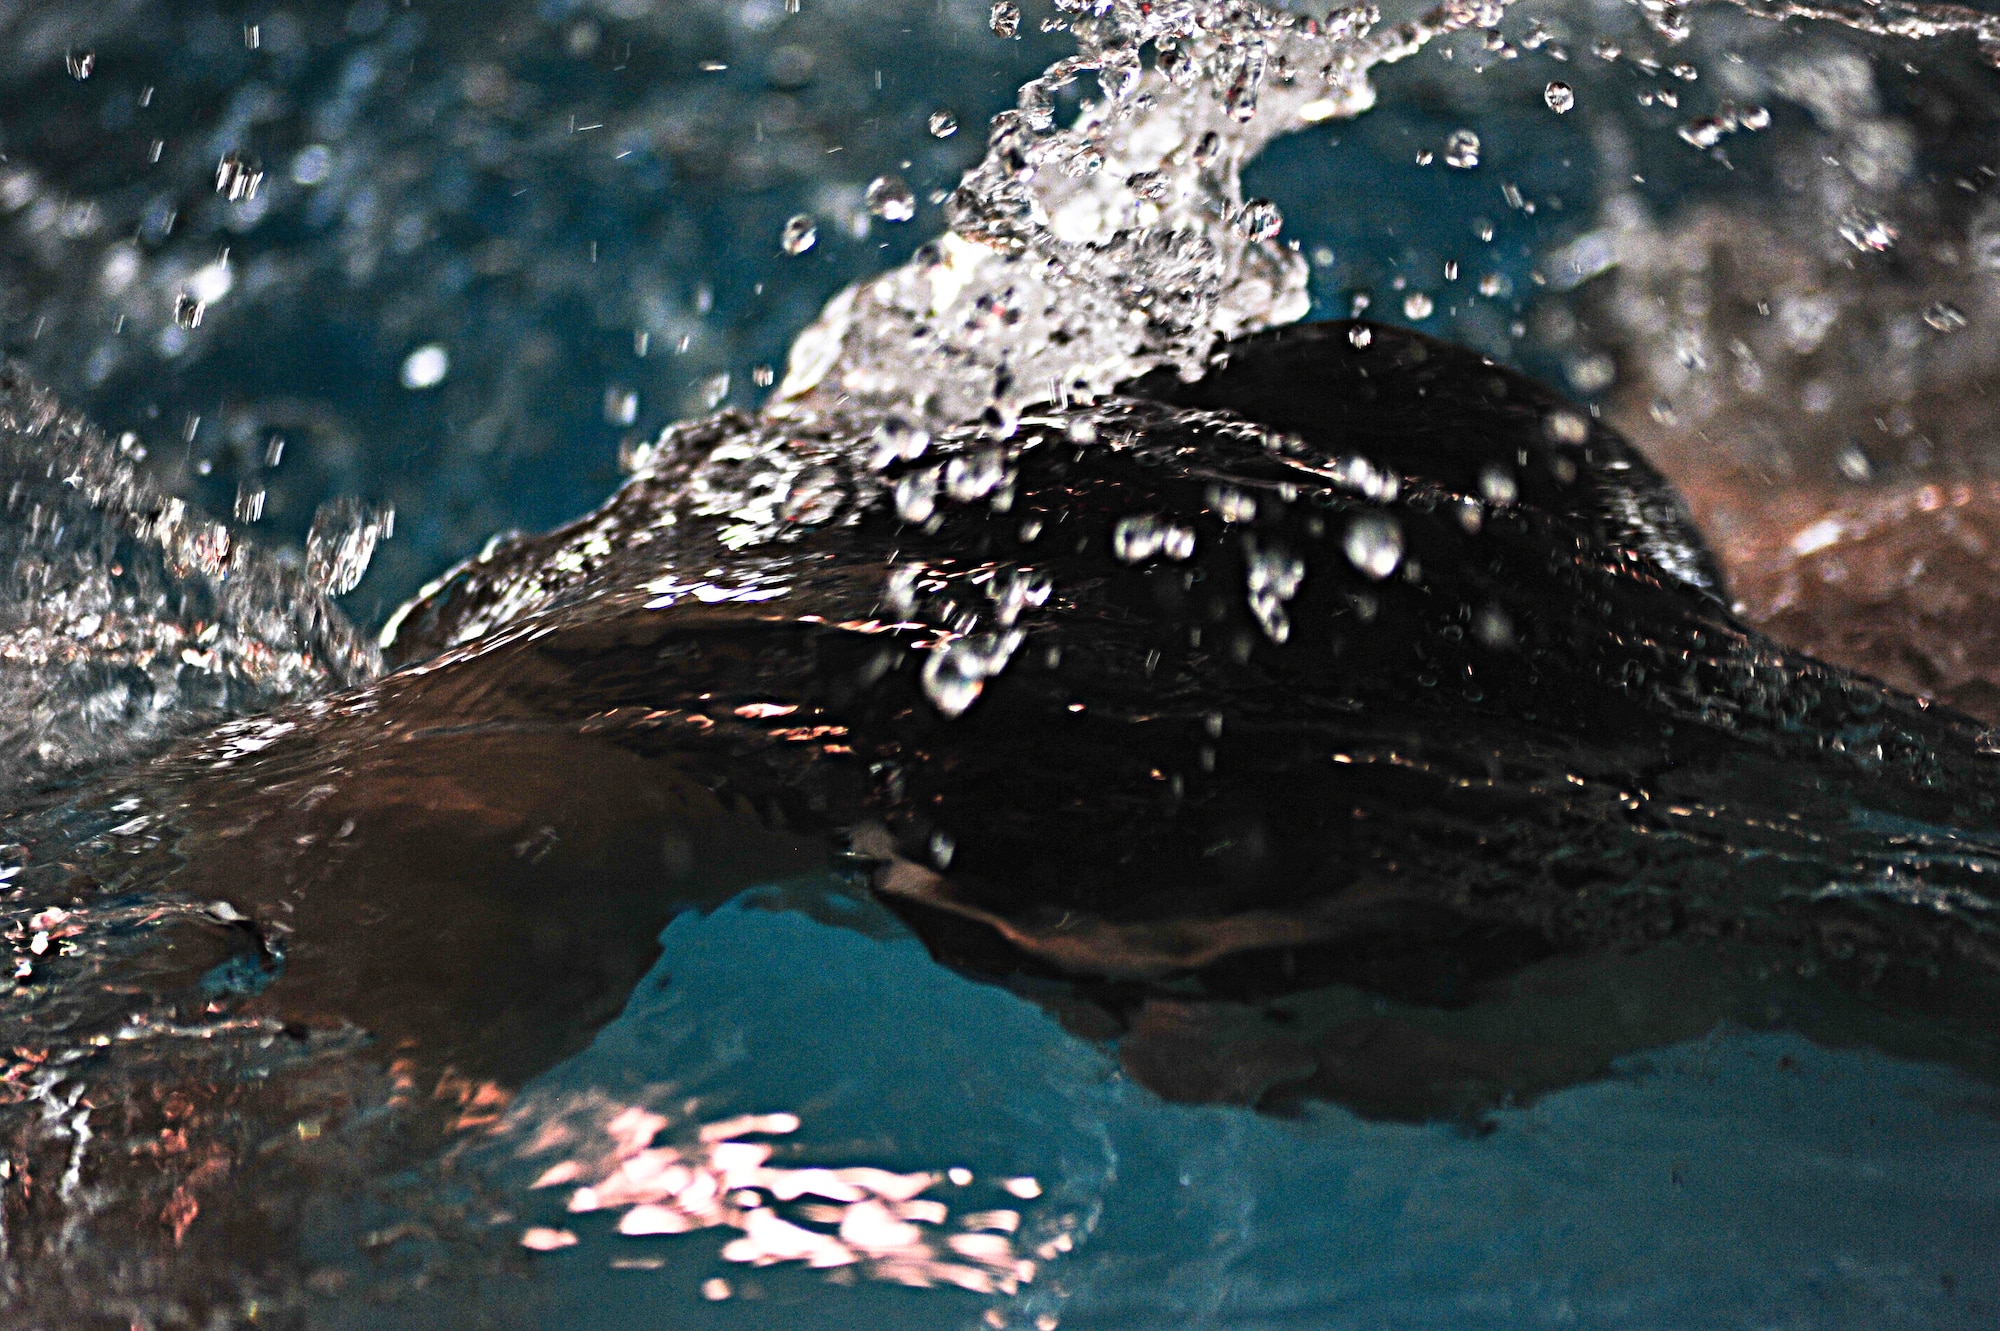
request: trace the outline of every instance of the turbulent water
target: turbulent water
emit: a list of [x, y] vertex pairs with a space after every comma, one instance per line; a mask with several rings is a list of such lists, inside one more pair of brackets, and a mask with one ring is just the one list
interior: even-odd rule
[[[337, 19], [172, 11], [204, 61], [272, 61], [192, 147], [199, 196], [65, 185], [10, 159], [0, 199], [47, 269], [21, 292], [34, 367], [91, 391], [161, 366], [155, 428], [108, 439], [16, 369], [4, 389], [0, 751], [12, 982], [0, 1005], [0, 1275], [9, 1325], [628, 1325], [703, 1317], [747, 1325], [1988, 1325], [1999, 1302], [2000, 1141], [1992, 1132], [1999, 739], [1961, 706], [1993, 713], [1989, 410], [1994, 21], [1952, 6], [1341, 9], [1323, 16], [1201, 0], [978, 10], [981, 41], [1041, 32], [1076, 46], [1014, 93], [954, 190], [913, 189], [916, 125], [861, 190], [760, 218], [769, 281], [852, 243], [810, 280], [835, 292], [777, 365], [722, 372], [768, 308], [694, 346], [715, 290], [613, 296], [590, 257], [533, 258], [537, 222], [477, 245], [433, 240], [551, 182], [535, 161], [592, 134], [682, 170], [702, 152], [674, 83], [543, 135], [537, 40], [622, 72], [665, 16], [635, 0], [492, 17], [493, 55], [437, 12], [361, 3]], [[529, 344], [499, 372], [458, 342], [512, 294], [531, 309], [594, 300], [623, 367], [582, 394], [631, 475], [607, 504], [544, 537], [496, 536], [362, 638], [347, 617], [378, 547], [465, 555], [465, 522], [529, 515], [512, 424], [564, 359]], [[204, 426], [186, 375], [238, 316], [300, 310], [335, 287], [394, 331], [377, 374], [402, 399], [501, 388], [473, 417], [416, 413], [453, 442], [400, 493], [312, 494], [309, 482], [388, 449], [334, 410], [264, 394]], [[1387, 194], [1276, 203], [1308, 134], [1346, 139], [1356, 179], [1444, 182], [1397, 244], [1351, 242]], [[63, 96], [105, 88], [131, 15], [0, 16]], [[772, 53], [744, 152], [805, 155], [804, 91], [841, 43], [799, 40]], [[671, 353], [693, 420], [643, 431], [630, 362]], [[750, 8], [734, 41], [814, 22], [897, 53], [861, 12]], [[861, 242], [930, 206], [947, 228], [886, 272]], [[151, 154], [151, 89], [105, 94], [98, 121]], [[495, 167], [477, 183], [422, 164], [428, 135]], [[265, 240], [281, 223], [334, 235], [329, 261]], [[400, 213], [387, 183], [430, 170], [434, 209]], [[1296, 322], [1366, 311], [1456, 335], [1470, 350], [1377, 321]], [[379, 84], [412, 110], [393, 132], [362, 113]], [[300, 548], [245, 536], [289, 505]], [[451, 494], [473, 518], [447, 522], [407, 496]], [[735, 51], [681, 77], [724, 89]], [[229, 523], [173, 487], [236, 496]], [[1562, 378], [1574, 402], [1506, 367]]]

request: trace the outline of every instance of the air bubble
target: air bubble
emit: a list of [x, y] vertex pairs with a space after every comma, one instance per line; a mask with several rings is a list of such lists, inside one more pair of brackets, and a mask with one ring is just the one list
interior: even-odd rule
[[954, 114], [947, 110], [939, 110], [931, 114], [928, 120], [928, 132], [934, 137], [940, 139], [949, 138], [958, 131], [958, 123]]
[[1553, 80], [1546, 85], [1544, 91], [1544, 102], [1550, 109], [1558, 114], [1566, 114], [1575, 106], [1575, 95], [1571, 85], [1559, 80]]
[[1411, 292], [1406, 295], [1403, 302], [1403, 310], [1405, 317], [1414, 321], [1428, 318], [1434, 311], [1434, 300], [1425, 292]]
[[1476, 133], [1468, 129], [1459, 129], [1451, 133], [1446, 140], [1444, 158], [1446, 165], [1459, 169], [1471, 169], [1477, 167], [1480, 161], [1481, 141]]
[[1013, 38], [1018, 30], [1021, 16], [1018, 5], [1009, 0], [998, 0], [991, 6], [989, 17], [990, 29], [997, 35], [1004, 38]]

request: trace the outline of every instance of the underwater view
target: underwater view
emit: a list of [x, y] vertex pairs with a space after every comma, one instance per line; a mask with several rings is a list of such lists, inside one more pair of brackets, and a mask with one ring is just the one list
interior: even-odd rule
[[1889, 0], [1473, 0], [1319, 8], [1261, 0], [0, 0], [0, 923], [0, 1328], [307, 1328], [1476, 1331], [1516, 1327], [1943, 1330], [2000, 1326], [2000, 9]]

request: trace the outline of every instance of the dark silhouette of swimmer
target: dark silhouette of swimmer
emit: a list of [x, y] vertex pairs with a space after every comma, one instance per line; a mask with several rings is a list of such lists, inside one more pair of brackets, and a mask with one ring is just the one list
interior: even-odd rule
[[[811, 421], [777, 431], [795, 492], [826, 467], [848, 506], [733, 550], [736, 509], [705, 517], [694, 500], [740, 470], [740, 417], [685, 431], [601, 513], [458, 570], [402, 620], [393, 650], [408, 668], [319, 713], [228, 771], [181, 755], [188, 874], [287, 932], [284, 974], [248, 1004], [294, 1021], [340, 1017], [465, 1071], [515, 1081], [586, 1039], [652, 959], [652, 936], [669, 915], [840, 855], [950, 964], [1037, 995], [1085, 1031], [1118, 1037], [1133, 1072], [1168, 1095], [1279, 1105], [1317, 1096], [1387, 1115], [1458, 1114], [1599, 1070], [1613, 1054], [1786, 1004], [1749, 981], [1694, 1001], [1691, 976], [1825, 970], [1971, 1022], [1989, 984], [1977, 860], [1992, 837], [1995, 783], [1979, 725], [1782, 650], [1731, 619], [1716, 570], [1672, 492], [1635, 452], [1570, 404], [1478, 356], [1407, 331], [1345, 323], [1298, 327], [1238, 342], [1204, 381], [1140, 380], [1117, 408], [1032, 417], [1005, 443], [973, 433], [889, 468], [874, 499], [853, 448]], [[1551, 992], [1599, 993], [1644, 972], [1659, 990], [1622, 1024], [1592, 1004], [1512, 1032], [1488, 1010], [1557, 1006]], [[1960, 906], [1910, 900], [1889, 886], [1913, 871]], [[903, 481], [933, 468], [934, 511], [912, 515]], [[983, 468], [1006, 477], [959, 501], [951, 484]], [[1910, 866], [1911, 839], [1965, 850]]]
[[[164, 904], [81, 960], [50, 956], [42, 983], [77, 1044], [124, 1021], [227, 1020], [260, 1039], [261, 1081], [146, 1061], [144, 1041], [111, 1047], [136, 1172], [98, 1217], [200, 1247], [232, 1270], [289, 1260], [282, 1198], [360, 1195], [383, 1162], [430, 1156], [616, 1015], [671, 917], [770, 883], [838, 870], [893, 909], [942, 963], [1016, 991], [1117, 1050], [1130, 1074], [1165, 1097], [1287, 1110], [1330, 1100], [1371, 1116], [1475, 1122], [1490, 1107], [1602, 1074], [1615, 1058], [1739, 1020], [1994, 1070], [1996, 961], [1986, 880], [2000, 865], [1993, 739], [1975, 720], [1789, 652], [1733, 619], [1718, 573], [1670, 489], [1635, 452], [1573, 405], [1475, 354], [1403, 330], [1339, 322], [1241, 340], [1199, 384], [1149, 377], [1111, 403], [1031, 413], [1010, 436], [968, 429], [874, 472], [849, 421], [716, 419], [671, 431], [638, 477], [595, 515], [454, 570], [399, 621], [393, 673], [364, 688], [225, 728], [77, 796], [70, 809], [152, 810], [148, 855], [68, 849], [73, 905], [161, 872]], [[245, 1124], [286, 1123], [327, 1099], [401, 1107], [404, 1126], [368, 1137], [350, 1177], [292, 1175]], [[10, 1232], [48, 1252], [72, 1207], [47, 1187], [9, 1214]]]

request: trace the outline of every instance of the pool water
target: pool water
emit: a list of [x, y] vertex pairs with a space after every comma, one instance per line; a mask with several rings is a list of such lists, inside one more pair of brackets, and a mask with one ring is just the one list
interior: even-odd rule
[[[0, 295], [9, 577], [0, 600], [0, 887], [15, 970], [0, 1000], [0, 1325], [13, 1326], [1156, 1328], [1979, 1328], [2000, 1317], [2000, 1097], [1992, 1083], [1992, 730], [1788, 654], [1730, 619], [1828, 605], [1856, 665], [1976, 708], [2000, 677], [1978, 634], [1995, 553], [1988, 398], [2000, 301], [1993, 20], [1945, 5], [1890, 34], [1878, 13], [1545, 3], [1376, 15], [1316, 15], [1310, 33], [1239, 5], [1012, 8], [979, 0], [357, 0], [353, 3], [0, 3]], [[1343, 976], [1212, 989], [1210, 969], [1147, 970], [1119, 952], [1324, 922], [1262, 899], [1332, 793], [1354, 801], [1353, 845], [1404, 817], [1404, 879], [1467, 870], [1538, 874], [1575, 898], [1469, 942], [1417, 910], [1404, 953], [1365, 933]], [[1175, 379], [1176, 348], [1272, 322], [1363, 316], [1334, 350], [1437, 371], [1363, 454], [1285, 444], [1326, 419], [1250, 428]], [[1022, 900], [995, 864], [1068, 853], [1075, 882], [1197, 836], [1188, 901]], [[1256, 31], [1380, 64], [1265, 83], [1265, 122], [1198, 101]], [[1117, 112], [1122, 31], [1195, 13], [1219, 35], [1214, 69], [1172, 84], [1154, 45], [1128, 71], [1156, 103]], [[1047, 88], [1047, 124], [988, 149], [986, 123], [1081, 38], [1105, 70]], [[1429, 668], [1372, 685], [1343, 653], [1385, 643], [1468, 664], [1446, 703]], [[1678, 508], [1607, 424], [1684, 487], [1746, 603], [1720, 600]], [[1093, 258], [1076, 238], [1123, 209], [1200, 241]], [[1573, 690], [1533, 610], [1630, 650]], [[1470, 481], [1384, 463], [1445, 418], [1443, 454], [1497, 458]], [[1011, 366], [1080, 347], [1052, 407]], [[1405, 327], [1474, 349], [1491, 388], [1472, 384]], [[709, 752], [787, 754], [769, 779], [701, 767]], [[992, 256], [1017, 240], [1044, 268], [1023, 300]], [[1284, 763], [1331, 734], [1337, 780]], [[884, 177], [906, 182], [912, 217], [869, 204]], [[1092, 399], [1161, 365], [1139, 405]], [[1598, 508], [1567, 511], [1580, 457]], [[1035, 747], [1070, 723], [1115, 738]], [[1156, 144], [1214, 122], [1220, 147]]]

